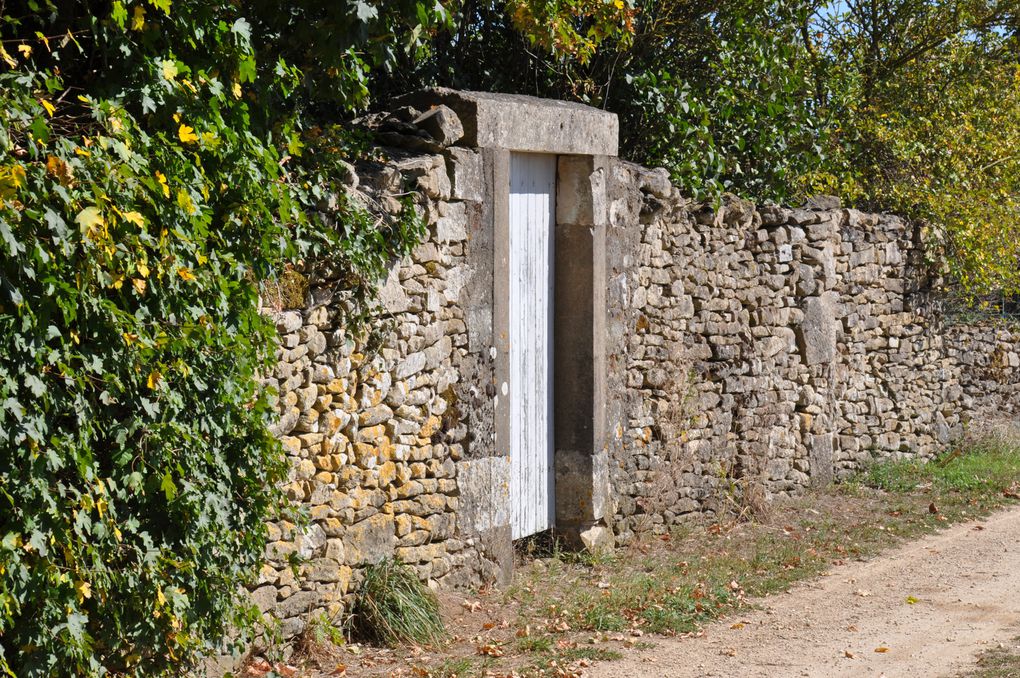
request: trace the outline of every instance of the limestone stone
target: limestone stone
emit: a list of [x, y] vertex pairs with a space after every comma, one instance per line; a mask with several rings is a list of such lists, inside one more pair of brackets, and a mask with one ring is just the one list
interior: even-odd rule
[[804, 300], [804, 319], [796, 330], [799, 347], [804, 361], [806, 365], [817, 365], [831, 362], [835, 358], [836, 350], [836, 307], [831, 295], [824, 295], [817, 297], [809, 297]]
[[451, 146], [464, 136], [464, 129], [459, 118], [452, 109], [444, 105], [439, 105], [433, 107], [414, 120], [414, 124], [425, 131], [442, 146]]
[[451, 147], [446, 152], [448, 169], [452, 185], [452, 197], [457, 200], [474, 201], [482, 201], [484, 192], [484, 181], [482, 159], [480, 152], [463, 148]]
[[351, 566], [363, 565], [378, 561], [394, 550], [397, 539], [395, 532], [394, 518], [391, 514], [379, 513], [348, 528], [345, 540], [346, 550], [346, 563]]

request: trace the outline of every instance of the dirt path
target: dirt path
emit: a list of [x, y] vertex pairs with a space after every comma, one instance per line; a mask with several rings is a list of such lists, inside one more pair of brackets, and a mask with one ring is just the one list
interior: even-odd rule
[[623, 660], [594, 666], [587, 675], [596, 678], [758, 677], [802, 677], [875, 676], [921, 678], [946, 676], [973, 664], [975, 653], [1014, 638], [1020, 631], [1020, 508], [992, 515], [987, 520], [962, 524], [867, 561], [833, 568], [823, 578], [794, 586], [790, 592], [762, 599], [762, 609], [709, 625], [700, 638], [657, 640], [653, 649], [630, 653]]

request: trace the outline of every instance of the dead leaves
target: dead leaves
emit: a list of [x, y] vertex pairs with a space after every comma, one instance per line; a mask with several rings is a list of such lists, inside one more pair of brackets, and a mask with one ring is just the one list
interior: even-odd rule
[[476, 653], [479, 655], [497, 658], [499, 657], [503, 657], [505, 653], [503, 647], [495, 643], [490, 643], [488, 644], [481, 645], [476, 648]]
[[271, 664], [265, 659], [260, 657], [256, 657], [248, 663], [245, 669], [245, 676], [263, 678], [271, 673], [284, 678], [293, 678], [298, 675], [298, 668], [288, 664], [281, 663]]

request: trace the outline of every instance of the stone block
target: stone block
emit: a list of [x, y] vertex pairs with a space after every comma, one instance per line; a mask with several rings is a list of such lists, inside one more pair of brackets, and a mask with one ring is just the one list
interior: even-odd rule
[[345, 538], [346, 554], [346, 563], [351, 566], [356, 566], [374, 563], [391, 554], [397, 541], [393, 514], [378, 513], [368, 518], [348, 527]]
[[509, 525], [510, 507], [509, 487], [510, 483], [510, 461], [508, 457], [499, 456], [487, 458], [464, 460], [457, 463], [457, 476], [459, 481], [460, 495], [463, 501], [459, 519], [461, 530], [468, 534], [482, 532], [496, 528]]
[[817, 297], [805, 298], [803, 305], [804, 318], [796, 329], [798, 346], [804, 363], [809, 366], [830, 363], [835, 359], [837, 336], [837, 311], [834, 295], [827, 293]]
[[830, 484], [833, 480], [833, 443], [831, 434], [822, 434], [820, 435], [810, 435], [809, 440], [810, 476], [812, 485], [816, 487], [820, 487]]
[[447, 164], [452, 186], [451, 195], [454, 199], [480, 202], [483, 198], [485, 188], [482, 157], [480, 153], [472, 150], [461, 148], [449, 148], [446, 152]]
[[440, 104], [431, 108], [413, 121], [415, 125], [429, 134], [439, 144], [445, 146], [453, 145], [464, 136], [464, 129], [460, 119], [452, 109], [445, 105]]

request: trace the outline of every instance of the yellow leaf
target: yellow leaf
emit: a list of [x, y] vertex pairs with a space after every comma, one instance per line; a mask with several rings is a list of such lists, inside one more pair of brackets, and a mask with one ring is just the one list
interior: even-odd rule
[[80, 343], [80, 335], [74, 330], [70, 330], [69, 334], [76, 345]]
[[139, 31], [144, 29], [145, 25], [145, 15], [146, 11], [144, 7], [140, 6], [135, 6], [133, 13], [131, 26], [132, 30]]
[[189, 282], [197, 280], [190, 268], [184, 267], [180, 267], [177, 271], [178, 275], [184, 280]]
[[132, 284], [134, 288], [138, 295], [143, 295], [145, 292], [147, 284], [145, 280], [138, 278], [132, 279]]
[[240, 84], [235, 81], [232, 85], [231, 91], [234, 97], [239, 99], [242, 95], [242, 89]]
[[185, 143], [194, 142], [198, 140], [198, 136], [194, 133], [194, 128], [181, 123], [178, 133], [180, 140]]
[[143, 277], [148, 277], [150, 270], [146, 263], [143, 262], [139, 262], [136, 267], [138, 272]]
[[183, 189], [179, 189], [177, 195], [177, 204], [189, 215], [193, 214], [197, 211], [189, 194]]
[[86, 582], [82, 580], [78, 580], [75, 584], [75, 589], [79, 604], [83, 603], [84, 599], [91, 598], [92, 596], [90, 583]]
[[54, 114], [56, 108], [48, 101], [44, 99], [38, 100], [51, 118]]
[[91, 240], [97, 240], [103, 233], [105, 229], [105, 220], [98, 207], [90, 206], [80, 211], [76, 217], [76, 222], [78, 223], [82, 233], [85, 237]]
[[136, 225], [140, 227], [144, 226], [144, 218], [139, 212], [135, 211], [129, 211], [125, 213], [124, 212], [123, 216], [125, 220]]
[[120, 274], [112, 281], [111, 286], [114, 289], [120, 289], [122, 288], [125, 277], [123, 274]]
[[148, 376], [147, 385], [150, 390], [155, 390], [160, 383], [162, 378], [161, 373], [157, 370], [152, 370]]
[[0, 58], [11, 68], [16, 68], [18, 64], [16, 60], [7, 52], [0, 43]]
[[26, 44], [22, 44], [17, 47], [18, 51], [22, 54], [23, 58], [28, 59], [31, 55], [32, 51], [32, 47]]
[[167, 180], [164, 174], [156, 170], [155, 175], [157, 180], [161, 186], [163, 193], [166, 198], [170, 198], [170, 191]]
[[162, 75], [167, 81], [174, 82], [175, 79], [178, 73], [178, 69], [174, 61], [168, 60], [163, 60], [162, 65]]
[[162, 589], [157, 589], [157, 603], [162, 606], [167, 604], [167, 600], [164, 593]]
[[19, 187], [24, 186], [26, 182], [26, 173], [24, 168], [20, 165], [15, 165], [8, 168], [0, 168], [0, 199], [13, 199]]
[[119, 528], [114, 527], [113, 529], [113, 533], [117, 541], [120, 542], [122, 541], [122, 534]]
[[122, 337], [127, 345], [131, 345], [138, 340], [138, 335], [134, 333], [129, 333], [126, 332], [122, 333]]
[[108, 501], [104, 498], [100, 498], [96, 503], [96, 507], [100, 518], [104, 517], [108, 506]]
[[58, 180], [61, 185], [65, 186], [69, 186], [73, 179], [73, 171], [69, 164], [56, 156], [51, 155], [47, 158], [46, 167], [49, 174]]

